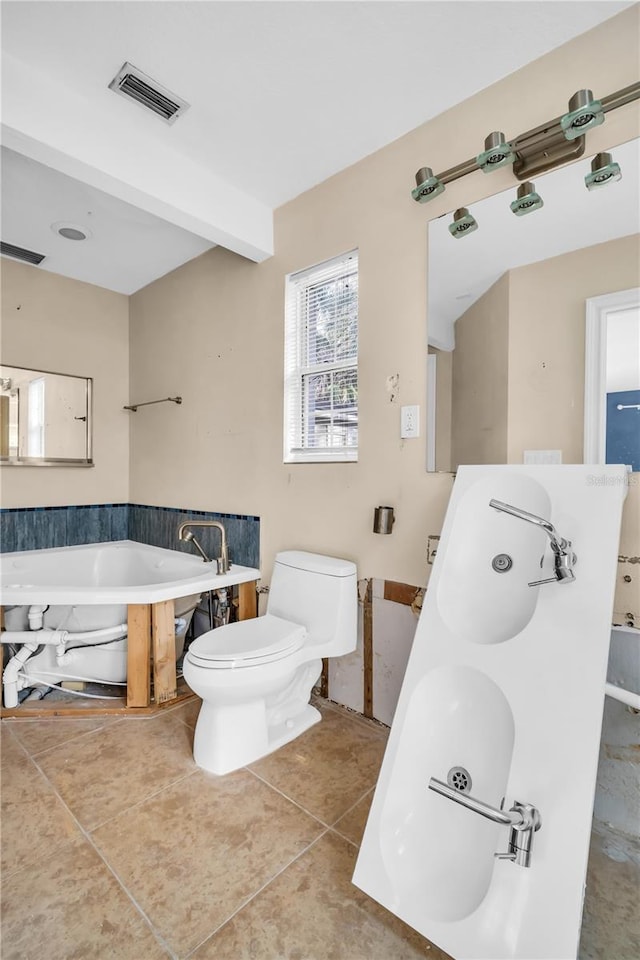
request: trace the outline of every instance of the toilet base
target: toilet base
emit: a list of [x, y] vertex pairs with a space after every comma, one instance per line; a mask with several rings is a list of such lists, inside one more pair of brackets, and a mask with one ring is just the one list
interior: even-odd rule
[[[199, 767], [214, 774], [223, 775], [254, 762], [278, 749], [294, 739], [321, 720], [321, 713], [309, 703], [311, 690], [321, 672], [322, 660], [314, 660], [298, 666], [283, 689], [247, 701], [233, 702], [228, 696], [224, 702], [221, 695], [215, 697], [210, 689], [204, 697], [195, 730], [194, 745], [194, 760]], [[193, 670], [187, 680], [192, 679], [192, 688], [204, 694], [194, 683]], [[196, 676], [203, 677], [200, 671]], [[267, 685], [263, 677], [263, 686]]]
[[269, 748], [267, 752], [270, 753], [283, 746], [303, 733], [322, 719], [320, 712], [310, 704], [307, 704], [303, 712], [296, 717], [269, 729]]
[[266, 723], [264, 700], [247, 705], [219, 707], [203, 702], [196, 726], [194, 741], [194, 760], [197, 765], [208, 772], [220, 775], [228, 773], [261, 759], [297, 737], [322, 719], [318, 710], [309, 704], [296, 716], [269, 728]]

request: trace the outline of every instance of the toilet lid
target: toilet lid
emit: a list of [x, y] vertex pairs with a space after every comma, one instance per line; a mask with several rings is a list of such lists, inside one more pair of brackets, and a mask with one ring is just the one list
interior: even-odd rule
[[302, 626], [272, 615], [266, 614], [265, 616], [233, 623], [208, 632], [195, 639], [188, 648], [187, 657], [194, 664], [212, 668], [227, 668], [254, 665], [280, 659], [300, 648], [304, 643], [306, 636], [306, 629]]

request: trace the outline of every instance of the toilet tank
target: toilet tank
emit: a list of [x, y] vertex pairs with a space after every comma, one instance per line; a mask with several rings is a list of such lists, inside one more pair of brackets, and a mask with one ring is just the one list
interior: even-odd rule
[[312, 643], [323, 645], [318, 656], [331, 657], [349, 653], [355, 649], [357, 636], [357, 573], [355, 564], [346, 560], [299, 551], [285, 551], [276, 555], [269, 595], [267, 611], [271, 614], [305, 626]]

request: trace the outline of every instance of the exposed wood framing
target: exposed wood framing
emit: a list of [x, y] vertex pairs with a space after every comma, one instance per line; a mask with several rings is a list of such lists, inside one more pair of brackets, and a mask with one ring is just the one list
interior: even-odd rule
[[71, 701], [56, 700], [47, 698], [32, 703], [26, 702], [15, 708], [2, 708], [2, 719], [50, 719], [55, 717], [72, 718], [80, 718], [96, 716], [148, 716], [197, 698], [183, 681], [179, 681], [177, 698], [159, 705], [154, 703], [144, 707], [131, 708], [124, 697], [101, 701], [78, 698]]
[[320, 692], [320, 696], [324, 698], [329, 698], [329, 660], [325, 657], [322, 661], [322, 673], [319, 682]]
[[160, 603], [153, 604], [151, 617], [152, 625], [154, 698], [156, 703], [160, 704], [175, 699], [177, 695], [174, 612], [175, 600], [168, 600]]
[[369, 579], [366, 590], [363, 611], [363, 664], [364, 686], [363, 711], [365, 717], [373, 718], [373, 580]]
[[127, 672], [127, 694], [126, 699], [127, 707], [147, 707], [150, 702], [150, 671], [149, 667], [151, 646], [151, 608], [147, 603], [137, 605], [129, 605], [128, 610]]
[[[374, 720], [373, 687], [374, 655], [373, 630], [373, 579], [367, 580], [363, 603], [363, 715]], [[418, 613], [424, 589], [413, 585], [392, 581], [383, 581], [383, 598], [390, 601], [412, 607]], [[331, 699], [331, 691], [329, 685], [328, 668], [324, 665], [328, 662], [323, 660], [323, 670], [320, 682], [320, 695]]]
[[257, 599], [256, 580], [238, 584], [238, 620], [252, 619], [257, 617]]
[[406, 605], [411, 606], [420, 592], [420, 588], [408, 584], [391, 581], [384, 581], [384, 599]]

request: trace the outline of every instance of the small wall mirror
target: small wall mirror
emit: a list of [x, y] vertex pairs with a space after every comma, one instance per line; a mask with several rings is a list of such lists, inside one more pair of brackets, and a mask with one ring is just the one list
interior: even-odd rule
[[[428, 309], [429, 369], [437, 367], [428, 392], [436, 394], [434, 437], [428, 437], [431, 470], [453, 471], [462, 463], [605, 463], [606, 393], [628, 393], [615, 401], [623, 405], [627, 426], [633, 416], [637, 437], [640, 412], [632, 408], [639, 383], [611, 375], [607, 386], [607, 357], [618, 365], [621, 357], [638, 360], [638, 313], [626, 312], [617, 325], [623, 338], [607, 349], [602, 297], [622, 294], [640, 285], [639, 141], [635, 140], [612, 148], [613, 159], [620, 164], [623, 179], [589, 192], [583, 178], [590, 170], [591, 155], [535, 179], [535, 188], [545, 205], [525, 216], [514, 216], [510, 208], [518, 186], [469, 206], [479, 229], [457, 240], [448, 233], [451, 214], [429, 222], [429, 300]], [[584, 335], [587, 303], [595, 303], [600, 321], [592, 336]], [[586, 424], [593, 423], [594, 446], [586, 446]], [[614, 312], [632, 308], [626, 299], [613, 304]], [[634, 463], [627, 452], [622, 462]]]
[[3, 365], [0, 368], [0, 462], [4, 465], [27, 466], [55, 465], [66, 466], [92, 466], [92, 430], [91, 415], [92, 379], [25, 368]]

